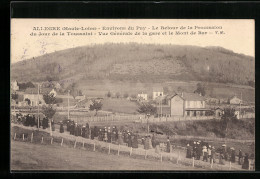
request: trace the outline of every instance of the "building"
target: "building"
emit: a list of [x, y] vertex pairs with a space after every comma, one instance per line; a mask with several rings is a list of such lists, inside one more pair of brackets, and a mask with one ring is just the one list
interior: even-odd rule
[[171, 116], [205, 116], [205, 112], [208, 110], [210, 110], [205, 107], [205, 99], [201, 95], [193, 93], [183, 93], [179, 94], [176, 94], [171, 96], [168, 102], [170, 105]]
[[57, 96], [57, 92], [53, 89], [49, 88], [40, 88], [39, 92], [39, 96], [38, 93], [38, 88], [27, 88], [25, 91], [23, 97], [24, 95], [24, 99], [26, 102], [27, 98], [30, 102], [29, 106], [37, 106], [38, 104], [38, 99], [39, 101], [40, 106], [41, 104], [45, 104], [43, 97], [44, 94], [53, 94], [55, 98]]
[[238, 96], [234, 96], [229, 99], [229, 104], [236, 104], [237, 105], [241, 103], [242, 105], [242, 100], [237, 97]]
[[163, 91], [163, 89], [161, 88], [154, 88], [153, 91], [153, 99], [154, 101], [157, 97], [161, 96], [164, 96]]
[[14, 91], [18, 91], [19, 89], [18, 83], [15, 79], [15, 81], [12, 81], [11, 84], [11, 90]]
[[220, 118], [223, 114], [223, 109], [220, 108], [216, 108], [215, 111], [215, 116], [216, 118]]
[[142, 91], [142, 93], [137, 95], [137, 97], [143, 100], [148, 100], [148, 95], [143, 93]]
[[83, 99], [85, 100], [81, 100], [77, 102], [76, 107], [78, 108], [82, 108], [89, 109], [90, 105], [94, 104], [93, 103], [93, 101], [89, 99]]

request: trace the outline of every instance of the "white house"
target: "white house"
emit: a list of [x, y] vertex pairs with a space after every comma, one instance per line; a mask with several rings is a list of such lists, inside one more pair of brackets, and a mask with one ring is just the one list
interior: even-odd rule
[[12, 81], [11, 84], [11, 90], [16, 91], [20, 90], [19, 89], [18, 83], [15, 79], [15, 81]]
[[163, 89], [161, 88], [154, 88], [153, 91], [153, 99], [154, 101], [157, 97], [165, 95], [163, 93]]
[[144, 100], [148, 100], [148, 95], [143, 93], [142, 91], [142, 93], [137, 95], [137, 97], [143, 99]]
[[240, 104], [241, 103], [242, 105], [242, 100], [237, 97], [238, 96], [234, 96], [230, 98], [229, 101], [230, 104]]
[[38, 93], [38, 88], [27, 88], [24, 93], [24, 100], [29, 99], [30, 101], [30, 106], [37, 106], [38, 104], [38, 100], [40, 105], [43, 104], [45, 104], [43, 97], [43, 94], [53, 94], [55, 98], [57, 96], [57, 92], [53, 89], [49, 88], [40, 88], [39, 92], [39, 96]]

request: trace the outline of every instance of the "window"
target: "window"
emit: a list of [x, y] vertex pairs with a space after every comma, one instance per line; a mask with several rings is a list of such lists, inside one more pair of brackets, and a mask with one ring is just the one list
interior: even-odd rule
[[190, 116], [190, 111], [187, 111], [187, 116]]

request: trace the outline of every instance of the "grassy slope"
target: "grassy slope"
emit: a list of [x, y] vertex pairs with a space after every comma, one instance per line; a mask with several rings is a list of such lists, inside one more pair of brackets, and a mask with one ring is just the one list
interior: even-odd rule
[[192, 167], [186, 167], [181, 165], [177, 165], [169, 162], [149, 161], [141, 159], [134, 159], [127, 157], [103, 154], [104, 153], [87, 151], [80, 149], [74, 149], [60, 146], [56, 145], [44, 145], [44, 148], [42, 145], [12, 141], [11, 144], [11, 170], [190, 170]]
[[[113, 81], [120, 81], [125, 80], [146, 82], [145, 81], [155, 82], [159, 81], [180, 80], [184, 81], [197, 80], [205, 80], [221, 82], [231, 82], [239, 84], [247, 84], [249, 80], [254, 80], [254, 58], [237, 54], [227, 50], [219, 48], [205, 48], [193, 46], [161, 45], [122, 44], [106, 44], [91, 46], [74, 48], [56, 52], [13, 64], [11, 68], [12, 70], [11, 74], [12, 79], [23, 80], [45, 80], [48, 75], [57, 80], [61, 80], [64, 84], [73, 81], [92, 79], [109, 79]], [[207, 66], [211, 69], [207, 72]]]

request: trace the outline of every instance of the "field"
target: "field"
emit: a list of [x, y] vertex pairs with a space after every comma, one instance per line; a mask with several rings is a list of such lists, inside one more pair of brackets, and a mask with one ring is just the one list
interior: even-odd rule
[[206, 90], [206, 96], [218, 98], [229, 98], [236, 94], [239, 98], [242, 92], [242, 99], [247, 102], [255, 102], [255, 89], [249, 86], [218, 83], [209, 82], [207, 83], [199, 81], [191, 81], [187, 82], [183, 81], [174, 81], [174, 80], [162, 83], [154, 83], [142, 82], [144, 83], [138, 82], [136, 83], [127, 81], [117, 82], [106, 80], [99, 81], [97, 80], [83, 80], [78, 82], [80, 84], [78, 89], [81, 89], [83, 93], [90, 96], [105, 97], [109, 90], [113, 94], [118, 93], [122, 96], [125, 94], [132, 95], [136, 95], [143, 92], [148, 94], [151, 97], [154, 88], [161, 88], [166, 87], [170, 91], [167, 93], [171, 93], [181, 91], [192, 92], [196, 90], [197, 83], [205, 84]]
[[128, 157], [109, 155], [101, 153], [97, 153], [80, 149], [75, 149], [64, 147], [57, 146], [53, 145], [45, 145], [44, 147], [38, 144], [34, 144], [15, 141], [11, 141], [11, 170], [170, 170], [196, 170], [196, 168], [192, 169], [189, 167], [174, 164], [170, 162], [162, 162], [151, 161], [139, 159], [133, 159]]
[[111, 112], [116, 113], [124, 113], [133, 114], [138, 113], [137, 111], [138, 107], [136, 103], [134, 102], [129, 101], [125, 99], [115, 99], [107, 98], [103, 100], [102, 101], [102, 105], [103, 103], [102, 110]]

